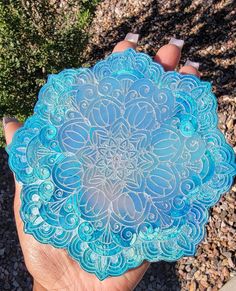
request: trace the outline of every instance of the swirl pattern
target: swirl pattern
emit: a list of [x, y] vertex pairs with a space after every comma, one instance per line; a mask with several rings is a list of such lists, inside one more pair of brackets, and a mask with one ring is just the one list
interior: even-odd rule
[[223, 135], [217, 127], [216, 100], [211, 90], [211, 84], [200, 80], [192, 75], [181, 75], [176, 72], [166, 72], [146, 54], [127, 49], [126, 51], [112, 54], [91, 68], [66, 69], [57, 74], [49, 75], [47, 83], [40, 90], [34, 113], [16, 133], [11, 144], [7, 149], [9, 156], [9, 163], [17, 178], [23, 185], [21, 215], [25, 225], [25, 231], [33, 235], [37, 240], [66, 250], [87, 271], [95, 274], [102, 280], [109, 276], [117, 276], [141, 264], [144, 259], [151, 261], [166, 260], [171, 261], [194, 254], [198, 243], [203, 239], [209, 208], [219, 200], [221, 194], [229, 190], [236, 172], [235, 156], [233, 150], [227, 143]]

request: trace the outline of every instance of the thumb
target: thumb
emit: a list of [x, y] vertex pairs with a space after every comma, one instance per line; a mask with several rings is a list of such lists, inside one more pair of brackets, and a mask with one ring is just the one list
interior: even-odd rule
[[[16, 130], [22, 126], [22, 124], [16, 118], [12, 117], [3, 117], [3, 121], [2, 121], [5, 137], [7, 146], [8, 145], [11, 143], [11, 142]], [[19, 183], [16, 180], [14, 174], [15, 186], [15, 193], [14, 206], [14, 210], [17, 228], [19, 234], [19, 222], [21, 221], [19, 213], [20, 203], [20, 195], [21, 187]]]
[[16, 118], [12, 117], [4, 117], [3, 120], [3, 126], [6, 142], [8, 146], [11, 142], [15, 132], [18, 128], [22, 126], [22, 125]]
[[[16, 130], [22, 126], [22, 124], [16, 118], [12, 117], [3, 117], [2, 123], [3, 125], [4, 133], [6, 141], [6, 143], [8, 146], [11, 142]], [[18, 189], [19, 191], [19, 185], [16, 181], [16, 179], [15, 179], [16, 189], [16, 193]], [[15, 178], [15, 174], [14, 177]]]

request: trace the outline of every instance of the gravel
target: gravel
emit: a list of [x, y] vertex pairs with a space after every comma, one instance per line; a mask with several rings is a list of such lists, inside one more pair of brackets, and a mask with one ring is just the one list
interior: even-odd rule
[[[236, 43], [235, 1], [216, 1], [206, 0], [198, 1], [172, 0], [160, 1], [148, 0], [144, 1], [138, 0], [106, 0], [101, 2], [97, 9], [93, 22], [90, 28], [90, 41], [84, 53], [84, 60], [88, 65], [92, 65], [98, 60], [110, 53], [116, 42], [123, 40], [127, 32], [140, 33], [140, 38], [138, 50], [148, 53], [153, 56], [158, 48], [169, 41], [171, 36], [184, 39], [185, 43], [182, 53], [181, 66], [189, 58], [193, 61], [201, 62], [200, 68], [202, 79], [211, 81], [218, 101], [219, 127], [225, 135], [228, 142], [236, 149], [236, 88], [235, 84], [236, 74], [235, 64], [236, 59], [234, 50]], [[215, 291], [220, 289], [228, 280], [236, 275], [236, 234], [235, 230], [236, 218], [236, 184], [231, 190], [222, 197], [215, 207], [211, 208], [209, 221], [206, 227], [207, 235], [198, 247], [195, 257], [184, 257], [176, 263], [169, 263], [163, 262], [153, 263], [135, 290], [139, 291], [144, 290], [186, 290]], [[13, 179], [7, 166], [7, 156], [4, 150], [0, 148], [0, 279], [0, 290], [32, 290], [31, 278], [25, 267], [15, 227], [13, 212]]]

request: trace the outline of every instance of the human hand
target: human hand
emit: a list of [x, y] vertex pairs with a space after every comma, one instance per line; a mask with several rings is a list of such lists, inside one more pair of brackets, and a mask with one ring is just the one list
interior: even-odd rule
[[[78, 290], [82, 291], [91, 290], [133, 290], [140, 280], [149, 266], [149, 262], [144, 262], [140, 267], [130, 270], [121, 276], [117, 277], [111, 277], [101, 281], [93, 274], [85, 272], [79, 265], [79, 264], [70, 257], [65, 250], [55, 248], [50, 245], [40, 243], [33, 238], [34, 237], [23, 232], [23, 222], [19, 214], [20, 206], [20, 194], [21, 190], [20, 185], [16, 182], [15, 192], [14, 209], [16, 223], [18, 234], [24, 257], [26, 265], [34, 280], [34, 290], [72, 290]], [[178, 64], [180, 59], [182, 42], [170, 43], [160, 48], [154, 58], [154, 60], [162, 64], [165, 70], [174, 70]], [[7, 144], [11, 143], [15, 130], [21, 126], [19, 122], [5, 118], [5, 133]], [[138, 44], [134, 41], [136, 36], [128, 35], [128, 39], [120, 42], [114, 48], [113, 52], [122, 51], [130, 47], [135, 49]], [[198, 69], [194, 67], [190, 64], [182, 67], [180, 73], [194, 74], [199, 76]]]

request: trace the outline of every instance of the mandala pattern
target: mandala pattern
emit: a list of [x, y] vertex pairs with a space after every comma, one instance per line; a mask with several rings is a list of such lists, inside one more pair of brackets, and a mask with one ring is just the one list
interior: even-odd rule
[[127, 49], [126, 51], [112, 54], [91, 68], [66, 69], [58, 74], [49, 75], [47, 83], [41, 88], [34, 113], [16, 133], [12, 143], [8, 148], [10, 166], [23, 186], [21, 196], [22, 201], [21, 216], [24, 222], [25, 232], [33, 235], [37, 240], [66, 250], [87, 271], [95, 274], [101, 279], [111, 276], [117, 276], [141, 264], [143, 260], [156, 261], [160, 260], [173, 261], [183, 256], [189, 256], [194, 254], [198, 243], [203, 239], [208, 215], [208, 208], [218, 201], [221, 194], [229, 190], [236, 172], [235, 155], [217, 126], [216, 99], [212, 92], [210, 83], [201, 81], [193, 75], [181, 75], [176, 72], [166, 72], [146, 54]]

